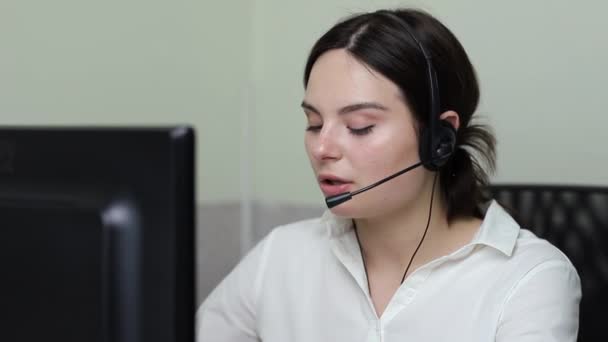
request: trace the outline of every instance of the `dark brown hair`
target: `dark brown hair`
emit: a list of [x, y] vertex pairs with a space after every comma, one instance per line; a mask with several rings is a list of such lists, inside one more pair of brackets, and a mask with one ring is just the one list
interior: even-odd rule
[[448, 163], [439, 170], [440, 186], [446, 202], [448, 219], [466, 216], [482, 216], [480, 207], [486, 199], [482, 191], [489, 183], [488, 174], [495, 169], [495, 139], [488, 126], [470, 122], [479, 102], [479, 87], [474, 69], [464, 49], [452, 32], [434, 17], [420, 10], [399, 9], [395, 10], [383, 10], [351, 16], [335, 25], [314, 44], [307, 61], [304, 74], [304, 84], [306, 88], [313, 65], [322, 54], [333, 49], [346, 49], [352, 56], [389, 79], [399, 87], [407, 104], [412, 111], [421, 130], [428, 123], [430, 90], [424, 57], [419, 47], [403, 26], [407, 25], [430, 56], [437, 75], [439, 87], [440, 113], [450, 110], [457, 112], [460, 118], [460, 127], [457, 132], [456, 141], [457, 148]]

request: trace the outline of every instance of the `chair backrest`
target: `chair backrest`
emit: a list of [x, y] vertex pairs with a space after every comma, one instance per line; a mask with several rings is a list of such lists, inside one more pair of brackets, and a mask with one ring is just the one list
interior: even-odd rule
[[580, 275], [583, 290], [578, 341], [608, 341], [608, 332], [606, 328], [603, 315], [608, 309], [608, 187], [559, 186], [555, 185], [494, 184], [489, 187], [490, 194], [514, 216], [521, 226], [532, 231], [538, 236], [547, 240], [564, 252], [570, 259]]

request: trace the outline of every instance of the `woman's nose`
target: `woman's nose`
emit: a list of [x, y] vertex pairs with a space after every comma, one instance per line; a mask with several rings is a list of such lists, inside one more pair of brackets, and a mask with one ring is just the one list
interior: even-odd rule
[[337, 132], [326, 125], [322, 128], [317, 137], [316, 141], [316, 145], [314, 148], [314, 155], [316, 159], [320, 160], [326, 160], [339, 159], [341, 155], [341, 151], [340, 146], [338, 139]]

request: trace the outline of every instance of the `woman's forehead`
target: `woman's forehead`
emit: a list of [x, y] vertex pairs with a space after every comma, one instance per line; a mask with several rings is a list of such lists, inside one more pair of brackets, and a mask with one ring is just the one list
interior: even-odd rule
[[348, 105], [353, 103], [370, 102], [384, 103], [388, 106], [395, 101], [399, 101], [399, 88], [391, 81], [354, 57], [344, 49], [329, 50], [319, 57], [312, 68], [306, 89], [305, 102], [317, 106], [331, 106], [327, 110]]

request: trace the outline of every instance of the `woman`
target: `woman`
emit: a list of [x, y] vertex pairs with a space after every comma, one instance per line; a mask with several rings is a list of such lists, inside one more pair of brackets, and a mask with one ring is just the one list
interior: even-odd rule
[[[243, 341], [328, 341], [576, 341], [578, 325], [578, 309], [581, 293], [579, 276], [565, 254], [521, 227], [495, 202], [485, 200], [480, 191], [489, 182], [483, 164], [491, 171], [494, 164], [494, 138], [486, 127], [470, 123], [480, 95], [474, 70], [461, 44], [445, 26], [428, 14], [414, 10], [380, 11], [353, 16], [331, 28], [312, 48], [304, 73], [305, 94], [302, 106], [308, 121], [304, 142], [313, 169], [330, 208], [322, 217], [276, 228], [248, 254], [204, 302], [197, 314], [198, 341], [230, 342]], [[357, 194], [368, 185], [376, 185]]]

